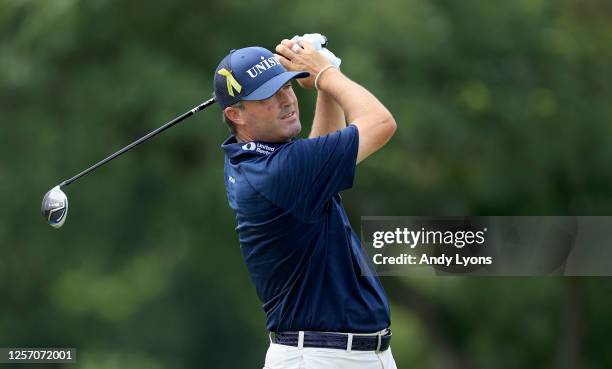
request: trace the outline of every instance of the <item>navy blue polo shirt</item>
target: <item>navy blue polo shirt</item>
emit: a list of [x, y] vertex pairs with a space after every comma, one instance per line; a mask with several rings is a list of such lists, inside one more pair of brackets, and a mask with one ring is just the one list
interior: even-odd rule
[[378, 277], [363, 276], [362, 268], [371, 268], [362, 252], [359, 240], [350, 225], [338, 192], [352, 187], [355, 171], [359, 137], [357, 126], [351, 125], [344, 129], [318, 138], [294, 140], [288, 143], [238, 142], [233, 135], [221, 145], [225, 153], [225, 182], [229, 205], [236, 212], [237, 228], [242, 254], [267, 317], [267, 329], [271, 331], [301, 331], [374, 332], [390, 326], [389, 304]]

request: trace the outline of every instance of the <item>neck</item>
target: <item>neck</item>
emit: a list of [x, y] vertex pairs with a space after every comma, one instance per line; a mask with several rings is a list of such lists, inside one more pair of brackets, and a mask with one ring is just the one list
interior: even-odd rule
[[255, 141], [255, 139], [251, 136], [247, 134], [238, 133], [238, 131], [235, 136], [237, 140], [237, 142], [248, 142]]
[[[261, 141], [261, 140], [256, 138], [253, 136], [247, 133], [243, 132], [236, 132], [235, 136], [238, 143], [244, 142]], [[292, 138], [288, 138], [284, 140], [264, 140], [264, 142], [275, 143], [286, 143], [291, 142]]]

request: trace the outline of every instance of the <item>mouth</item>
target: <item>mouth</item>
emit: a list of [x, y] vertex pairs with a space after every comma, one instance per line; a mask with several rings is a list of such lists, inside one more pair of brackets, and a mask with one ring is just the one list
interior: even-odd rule
[[283, 120], [288, 120], [292, 119], [296, 116], [296, 112], [295, 111], [291, 111], [291, 112], [281, 116], [280, 119]]

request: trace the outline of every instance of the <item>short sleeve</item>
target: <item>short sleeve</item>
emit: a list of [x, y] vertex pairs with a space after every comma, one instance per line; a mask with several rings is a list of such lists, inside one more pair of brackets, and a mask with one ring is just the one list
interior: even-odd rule
[[349, 125], [348, 127], [330, 134], [316, 138], [295, 140], [265, 158], [264, 162], [250, 168], [245, 173], [248, 181], [256, 190], [276, 205], [290, 212], [295, 216], [304, 221], [311, 221], [317, 217], [323, 209], [325, 204], [335, 195], [341, 191], [352, 187], [355, 174], [356, 161], [359, 142], [359, 134], [356, 125]]

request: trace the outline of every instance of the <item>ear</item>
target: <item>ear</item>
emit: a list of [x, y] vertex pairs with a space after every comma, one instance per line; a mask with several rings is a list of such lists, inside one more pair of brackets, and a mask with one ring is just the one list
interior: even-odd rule
[[236, 124], [239, 125], [244, 125], [245, 123], [245, 119], [243, 110], [235, 107], [229, 106], [224, 109], [224, 113], [226, 116], [228, 118]]

